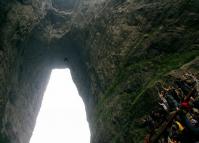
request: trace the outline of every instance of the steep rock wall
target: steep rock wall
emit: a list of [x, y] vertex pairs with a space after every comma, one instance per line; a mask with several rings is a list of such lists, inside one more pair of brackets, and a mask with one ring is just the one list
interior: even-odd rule
[[[36, 117], [42, 100], [43, 93], [47, 84], [50, 72], [54, 68], [60, 68], [69, 67], [72, 72], [73, 78], [86, 105], [87, 115], [91, 131], [91, 143], [105, 143], [112, 142], [116, 143], [129, 142], [142, 142], [145, 134], [145, 129], [139, 127], [134, 121], [152, 109], [157, 97], [154, 87], [155, 83], [163, 78], [169, 73], [174, 70], [178, 73], [182, 70], [192, 72], [198, 75], [198, 57], [199, 53], [198, 40], [199, 4], [197, 0], [163, 0], [153, 1], [143, 0], [139, 1], [135, 0], [131, 1], [119, 0], [102, 1], [77, 0], [72, 3], [68, 1], [69, 5], [61, 6], [62, 1], [39, 0], [17, 1], [11, 0], [8, 2], [0, 1], [0, 8], [1, 12], [0, 19], [1, 30], [0, 45], [0, 120], [1, 133], [0, 138], [1, 142], [22, 143], [28, 143], [34, 126]], [[188, 67], [182, 68], [185, 63], [190, 63]], [[64, 62], [65, 57], [69, 60]]]

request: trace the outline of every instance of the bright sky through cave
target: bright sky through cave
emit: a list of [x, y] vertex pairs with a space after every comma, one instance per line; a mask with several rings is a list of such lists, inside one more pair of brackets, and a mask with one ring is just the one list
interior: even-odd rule
[[41, 108], [37, 118], [36, 124], [30, 143], [90, 143], [90, 133], [87, 120], [86, 121], [86, 116], [84, 104], [78, 93], [77, 89], [71, 78], [70, 69], [57, 69], [52, 71], [50, 79], [45, 93], [43, 99]]

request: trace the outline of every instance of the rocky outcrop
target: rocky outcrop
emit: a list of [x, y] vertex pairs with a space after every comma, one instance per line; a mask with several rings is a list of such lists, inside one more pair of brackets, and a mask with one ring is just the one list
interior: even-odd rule
[[154, 1], [142, 0], [112, 0], [108, 1], [100, 0], [77, 0], [73, 1], [69, 0], [11, 0], [0, 2], [0, 31], [1, 35], [0, 40], [0, 136], [0, 142], [21, 143], [28, 143], [31, 135], [42, 99], [43, 94], [49, 78], [50, 72], [53, 68], [63, 68], [67, 66], [71, 69], [73, 78], [83, 99], [86, 106], [87, 115], [91, 131], [91, 143], [126, 142], [142, 142], [146, 131], [138, 126], [135, 121], [152, 109], [157, 98], [156, 92], [154, 86], [156, 82], [166, 77], [174, 71], [177, 73], [189, 71], [196, 75], [198, 74], [199, 36], [198, 26], [199, 18], [199, 4], [197, 0], [158, 0]]

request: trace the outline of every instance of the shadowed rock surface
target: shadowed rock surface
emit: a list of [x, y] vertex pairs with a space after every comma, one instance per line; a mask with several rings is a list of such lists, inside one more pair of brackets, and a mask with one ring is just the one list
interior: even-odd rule
[[[152, 109], [157, 99], [156, 92], [154, 86], [156, 82], [171, 76], [179, 75], [183, 72], [191, 72], [198, 76], [199, 66], [199, 0], [107, 0], [78, 0], [74, 1], [68, 0], [1, 0], [0, 5], [0, 116], [0, 143], [28, 143], [32, 133], [45, 89], [52, 69], [69, 67], [72, 73], [73, 79], [77, 86], [79, 92], [84, 101], [91, 132], [91, 143], [136, 143], [143, 142], [146, 131], [138, 126], [135, 121]], [[69, 59], [64, 62], [65, 58]]]

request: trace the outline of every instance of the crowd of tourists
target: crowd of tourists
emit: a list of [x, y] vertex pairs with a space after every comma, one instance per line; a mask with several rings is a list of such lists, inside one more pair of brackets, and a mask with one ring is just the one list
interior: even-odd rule
[[183, 75], [183, 79], [177, 79], [171, 84], [166, 86], [161, 84], [161, 88], [158, 87], [159, 101], [156, 108], [148, 115], [143, 119], [143, 124], [147, 129], [149, 133], [145, 136], [145, 143], [199, 143], [199, 81], [194, 74], [187, 73]]

